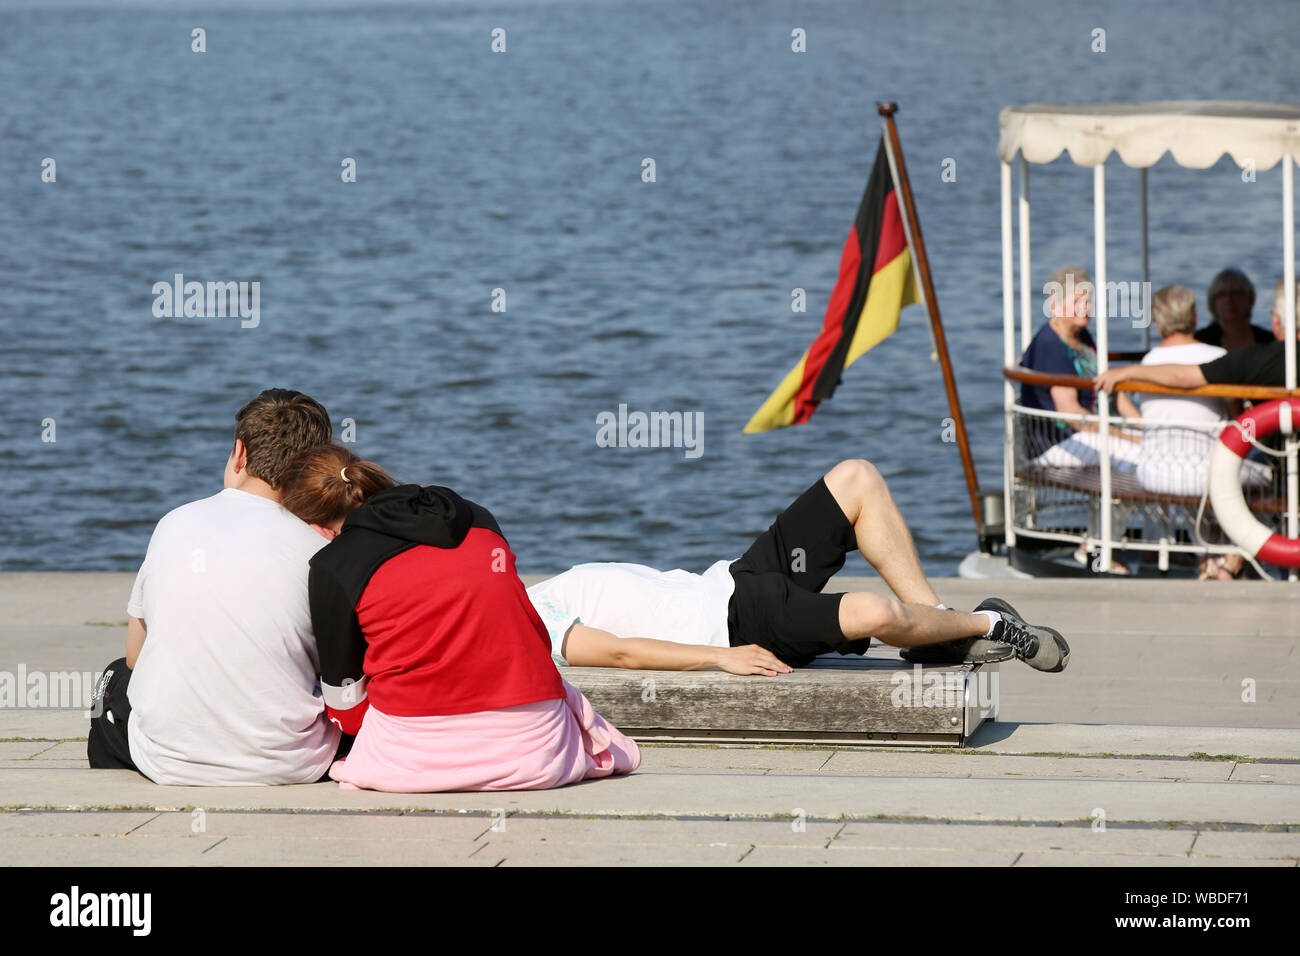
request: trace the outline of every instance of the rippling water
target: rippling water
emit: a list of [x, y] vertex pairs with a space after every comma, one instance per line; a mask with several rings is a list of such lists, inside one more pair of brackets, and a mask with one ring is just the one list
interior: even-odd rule
[[[135, 569], [157, 519], [170, 508], [218, 490], [238, 404], [267, 385], [299, 387], [356, 424], [356, 449], [408, 481], [446, 483], [493, 509], [527, 572], [555, 571], [584, 560], [623, 560], [695, 568], [738, 553], [786, 502], [842, 457], [869, 457], [886, 473], [930, 572], [949, 575], [975, 540], [956, 446], [939, 440], [946, 404], [922, 306], [905, 311], [900, 332], [858, 362], [808, 426], [742, 438], [739, 430], [816, 334], [879, 136], [874, 100], [894, 99], [982, 480], [1001, 484], [1001, 329], [997, 111], [1030, 101], [1193, 98], [1295, 99], [1294, 3], [1141, 5], [1008, 3], [541, 3], [529, 2], [366, 7], [312, 3], [219, 7], [101, 7], [0, 2], [0, 324], [1, 329], [0, 569]], [[1204, 287], [1221, 265], [1238, 263], [1267, 291], [1281, 274], [1279, 170], [1246, 185], [1227, 159], [1208, 172], [1181, 171], [1167, 160], [1151, 172], [1152, 280]], [[1091, 175], [1064, 160], [1034, 170], [1036, 283], [1064, 259], [1091, 261]], [[244, 329], [236, 319], [154, 318], [152, 284], [180, 272], [188, 279], [261, 282], [260, 325]], [[619, 407], [703, 413], [704, 452], [596, 447], [596, 415]], [[1136, 174], [1113, 159], [1109, 167], [1111, 278], [1137, 279]], [[808, 289], [808, 313], [790, 313], [793, 287]], [[340, 182], [343, 157], [357, 160], [357, 183]], [[190, 52], [192, 28], [206, 29], [207, 53]], [[807, 30], [807, 53], [789, 51], [794, 27]], [[57, 183], [41, 183], [42, 158], [56, 159]], [[640, 182], [642, 158], [656, 160], [657, 183]], [[506, 29], [507, 53], [490, 52], [493, 28]], [[1106, 29], [1107, 52], [1090, 52], [1095, 27]], [[939, 179], [945, 158], [956, 160], [957, 182]], [[1141, 335], [1124, 328], [1114, 346], [1137, 346]], [[506, 290], [506, 312], [491, 310], [495, 288]], [[54, 419], [56, 442], [42, 442], [44, 420]]]

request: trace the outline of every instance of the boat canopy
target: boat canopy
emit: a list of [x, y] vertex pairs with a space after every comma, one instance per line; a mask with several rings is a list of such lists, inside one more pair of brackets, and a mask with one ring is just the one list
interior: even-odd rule
[[1103, 164], [1112, 151], [1117, 151], [1125, 164], [1135, 168], [1150, 168], [1168, 151], [1179, 165], [1199, 170], [1213, 166], [1225, 152], [1241, 167], [1253, 160], [1255, 170], [1269, 170], [1286, 154], [1300, 161], [1300, 104], [1226, 101], [1179, 101], [1136, 103], [1064, 104], [1041, 103], [1008, 107], [1001, 110], [998, 152], [1003, 162], [1011, 162], [1019, 151], [1029, 163], [1050, 163], [1067, 150], [1076, 165], [1094, 167]]

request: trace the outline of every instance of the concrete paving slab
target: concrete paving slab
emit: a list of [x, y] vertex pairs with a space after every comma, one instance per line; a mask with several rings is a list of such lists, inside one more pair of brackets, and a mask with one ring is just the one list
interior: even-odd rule
[[1300, 763], [1235, 763], [1230, 779], [1234, 782], [1272, 782], [1293, 785], [1300, 784]]
[[427, 840], [383, 841], [348, 838], [292, 839], [260, 836], [217, 838], [203, 854], [203, 865], [238, 866], [275, 866], [294, 865], [317, 866], [492, 866], [498, 863], [470, 842], [431, 841]]
[[42, 762], [49, 761], [80, 761], [81, 766], [88, 766], [87, 759], [87, 742], [83, 740], [62, 741], [35, 755], [31, 759]]
[[739, 747], [682, 747], [655, 745], [642, 746], [642, 770], [686, 771], [699, 770], [718, 772], [728, 770], [751, 771], [818, 771], [836, 752], [829, 749], [795, 749]]
[[168, 811], [156, 813], [132, 835], [156, 837], [256, 837], [292, 839], [351, 838], [385, 841], [457, 842], [471, 849], [474, 840], [491, 829], [493, 818], [458, 814], [413, 813], [409, 814], [316, 812], [308, 813], [260, 812], [230, 812], [198, 807], [195, 811]]
[[[6, 769], [30, 769], [34, 763], [42, 769], [62, 769], [77, 770], [86, 769], [88, 765], [85, 755], [78, 758], [63, 758], [54, 760], [46, 759], [38, 759], [6, 760], [0, 761], [0, 772]], [[84, 751], [85, 746], [84, 741], [81, 746]]]
[[1078, 854], [1043, 852], [1028, 852], [1018, 858], [1015, 865], [1019, 867], [1119, 867], [1132, 866], [1172, 868], [1179, 867], [1232, 866], [1266, 867], [1295, 867], [1294, 862], [1263, 859], [1233, 859], [1197, 858], [1174, 856], [1143, 856], [1138, 863], [1134, 857], [1095, 854]]
[[1095, 831], [1089, 826], [1010, 826], [930, 823], [920, 824], [852, 821], [846, 823], [831, 845], [836, 848], [946, 849], [1085, 852], [1143, 857], [1149, 855], [1186, 855], [1192, 848], [1197, 836], [1197, 830], [1173, 830], [1161, 828], [1120, 828], [1112, 826], [1103, 831]]
[[507, 817], [504, 823], [505, 829], [499, 832], [488, 829], [480, 838], [501, 847], [546, 843], [550, 844], [724, 846], [747, 848], [754, 845], [808, 847], [825, 847], [844, 826], [840, 822], [796, 821], [764, 821], [731, 819], [683, 820], [567, 819], [563, 818]]
[[1271, 858], [1300, 860], [1300, 832], [1250, 832], [1201, 830], [1198, 834], [1192, 849], [1192, 855], [1196, 857], [1257, 858]]
[[1158, 725], [1131, 725], [1012, 723], [999, 721], [982, 725], [970, 741], [971, 749], [1000, 753], [1049, 753], [1187, 756], [1192, 754], [1235, 755], [1258, 759], [1300, 760], [1300, 730], [1287, 729], [1189, 726], [1177, 728]]
[[776, 847], [757, 847], [741, 861], [743, 866], [852, 866], [857, 867], [946, 866], [999, 867], [1012, 865], [1017, 854], [1006, 850], [932, 849], [808, 849]]
[[871, 776], [915, 775], [983, 778], [1004, 777], [1031, 777], [1037, 779], [1056, 779], [1095, 778], [1102, 779], [1227, 781], [1236, 763], [1224, 761], [1128, 758], [1026, 756], [979, 753], [930, 754], [920, 760], [916, 755], [894, 751], [838, 751], [820, 769], [820, 773], [844, 773]]
[[85, 739], [88, 733], [89, 723], [83, 712], [63, 710], [9, 709], [0, 708], [0, 740], [56, 739]]
[[[58, 745], [59, 741], [51, 740], [30, 740], [26, 741], [0, 741], [0, 761], [25, 760], [35, 757]], [[82, 743], [82, 756], [85, 756], [84, 752], [85, 744]]]
[[135, 832], [157, 816], [157, 812], [126, 812], [92, 811], [68, 812], [13, 811], [0, 813], [0, 848], [4, 848], [11, 837], [66, 836], [121, 836]]
[[205, 864], [203, 850], [215, 840], [207, 843], [177, 839], [169, 840], [138, 840], [116, 836], [76, 836], [43, 835], [39, 836], [5, 836], [0, 845], [5, 860], [26, 866], [109, 867], [188, 866]]
[[690, 866], [725, 866], [737, 864], [748, 849], [729, 846], [620, 846], [596, 847], [584, 845], [502, 849], [490, 844], [479, 854], [493, 865], [510, 866], [561, 866], [580, 865], [603, 866], [660, 866], [667, 867]]

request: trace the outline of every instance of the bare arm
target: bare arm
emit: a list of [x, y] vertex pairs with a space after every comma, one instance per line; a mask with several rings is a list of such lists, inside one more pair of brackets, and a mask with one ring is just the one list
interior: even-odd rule
[[1208, 384], [1198, 365], [1162, 364], [1160, 365], [1136, 365], [1110, 369], [1094, 378], [1096, 386], [1111, 394], [1116, 384], [1122, 381], [1131, 380], [1143, 381], [1175, 388], [1194, 388]]
[[719, 668], [733, 674], [773, 676], [793, 671], [769, 651], [756, 645], [725, 648], [685, 644], [651, 639], [621, 638], [608, 632], [575, 623], [566, 635], [562, 650], [563, 657], [573, 666], [599, 666], [635, 669], [696, 670]]
[[129, 617], [127, 626], [126, 647], [125, 659], [128, 669], [133, 669], [137, 660], [143, 644], [147, 635], [147, 628], [144, 620], [134, 617]]
[[[1056, 411], [1071, 414], [1092, 414], [1078, 402], [1078, 393], [1075, 388], [1067, 386], [1052, 386], [1051, 391], [1051, 396]], [[1082, 421], [1071, 421], [1066, 423], [1076, 431], [1087, 432], [1096, 432], [1100, 428], [1096, 422]]]
[[1128, 418], [1141, 418], [1141, 413], [1128, 394], [1124, 392], [1120, 392], [1115, 395], [1116, 406], [1121, 416]]

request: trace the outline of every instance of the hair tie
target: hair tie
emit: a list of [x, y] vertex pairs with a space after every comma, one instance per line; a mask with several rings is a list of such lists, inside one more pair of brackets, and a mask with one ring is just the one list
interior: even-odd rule
[[340, 474], [344, 482], [350, 484], [352, 483], [350, 479], [346, 476], [346, 466], [340, 469]]

